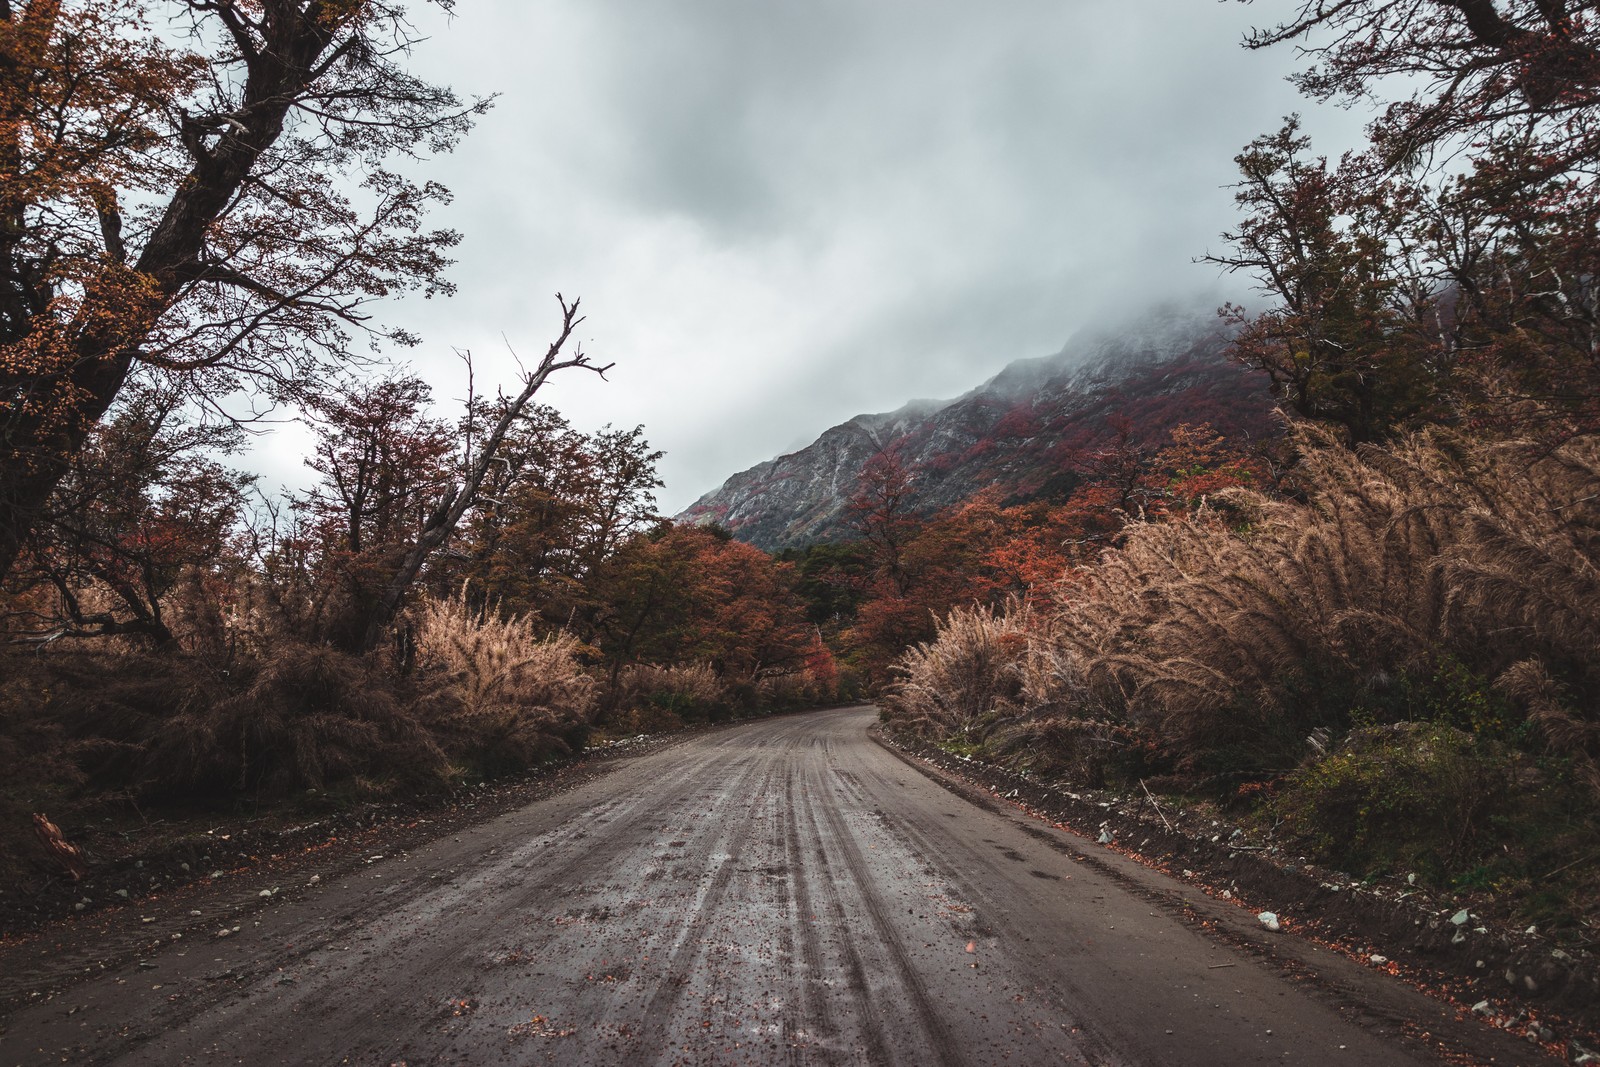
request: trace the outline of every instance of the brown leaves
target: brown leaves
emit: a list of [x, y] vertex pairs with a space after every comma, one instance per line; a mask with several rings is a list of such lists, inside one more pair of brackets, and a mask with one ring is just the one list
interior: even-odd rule
[[88, 874], [88, 866], [77, 846], [66, 841], [59, 828], [45, 816], [35, 812], [32, 817], [36, 833], [41, 842], [66, 869], [76, 883]]

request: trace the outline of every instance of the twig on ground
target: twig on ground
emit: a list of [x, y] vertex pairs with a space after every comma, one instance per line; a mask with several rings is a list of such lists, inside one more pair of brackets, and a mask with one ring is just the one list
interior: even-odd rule
[[1169, 832], [1175, 832], [1170, 822], [1162, 811], [1153, 795], [1145, 784], [1144, 780], [1140, 778], [1139, 783], [1158, 815]]

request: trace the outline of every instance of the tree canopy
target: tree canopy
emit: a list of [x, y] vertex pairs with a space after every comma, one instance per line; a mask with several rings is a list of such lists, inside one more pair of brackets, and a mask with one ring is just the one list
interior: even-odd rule
[[425, 227], [426, 211], [450, 195], [441, 185], [400, 175], [389, 161], [449, 149], [486, 105], [414, 77], [403, 65], [414, 39], [401, 5], [375, 0], [32, 0], [0, 3], [0, 390], [0, 577], [4, 577], [53, 490], [136, 368], [143, 366], [216, 398], [246, 384], [275, 397], [291, 397], [353, 355], [353, 336], [408, 344], [416, 339], [374, 323], [368, 303], [404, 292], [447, 293], [446, 268], [455, 232]]

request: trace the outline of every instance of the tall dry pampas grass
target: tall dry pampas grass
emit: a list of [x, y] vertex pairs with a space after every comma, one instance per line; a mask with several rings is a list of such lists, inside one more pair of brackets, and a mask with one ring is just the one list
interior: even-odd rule
[[[1192, 520], [1133, 524], [1120, 547], [1065, 582], [1049, 619], [1030, 619], [1020, 607], [998, 617], [966, 608], [950, 617], [935, 641], [905, 654], [905, 681], [889, 703], [890, 714], [918, 728], [953, 734], [998, 708], [1040, 737], [1071, 725], [1123, 723], [1152, 735], [1179, 769], [1200, 770], [1219, 753], [1253, 770], [1288, 769], [1303, 753], [1305, 736], [1318, 727], [1345, 728], [1353, 707], [1383, 705], [1402, 678], [1428, 677], [1444, 655], [1486, 680], [1544, 730], [1550, 744], [1580, 761], [1600, 789], [1600, 441], [1579, 438], [1550, 449], [1525, 442], [1481, 442], [1441, 432], [1353, 452], [1304, 429], [1301, 433], [1303, 504], [1232, 489]], [[995, 655], [1003, 634], [1015, 650]]]
[[899, 679], [881, 699], [884, 713], [901, 727], [929, 738], [958, 738], [1046, 776], [1067, 775], [1099, 784], [1104, 778], [1106, 752], [1127, 747], [1130, 735], [1124, 724], [1095, 715], [1088, 691], [1086, 664], [1080, 653], [1057, 640], [1053, 617], [1015, 599], [998, 610], [983, 606], [960, 607], [939, 623], [937, 638], [907, 651], [897, 666]]
[[450, 599], [425, 599], [415, 611], [418, 666], [436, 677], [430, 719], [453, 757], [467, 760], [475, 771], [495, 773], [527, 767], [555, 755], [566, 755], [582, 744], [594, 712], [594, 683], [577, 662], [581, 642], [565, 632], [542, 638], [528, 619], [518, 616], [504, 617], [469, 606], [463, 592]]
[[1000, 722], [1019, 713], [1032, 612], [1026, 605], [1014, 602], [1001, 611], [985, 606], [958, 607], [940, 622], [935, 640], [917, 645], [906, 653], [897, 667], [902, 680], [889, 691], [884, 704], [890, 715], [917, 732], [937, 736], [985, 734]]
[[623, 732], [655, 732], [674, 729], [688, 722], [702, 722], [728, 718], [733, 716], [735, 699], [729, 687], [708, 663], [689, 663], [669, 666], [646, 664], [631, 665], [619, 671], [616, 689], [611, 701], [615, 708], [611, 725]]

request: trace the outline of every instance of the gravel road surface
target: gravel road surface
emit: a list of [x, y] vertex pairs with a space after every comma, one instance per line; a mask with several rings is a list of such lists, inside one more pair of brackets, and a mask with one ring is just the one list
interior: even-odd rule
[[220, 938], [214, 921], [173, 939], [156, 917], [148, 939], [163, 946], [71, 983], [93, 954], [66, 935], [27, 946], [30, 962], [57, 959], [57, 973], [28, 976], [51, 995], [16, 991], [0, 1023], [0, 1063], [247, 1064], [1120, 1064], [1149, 1065], [1547, 1063], [1538, 1050], [1458, 1015], [1381, 972], [1259, 924], [1253, 914], [1029, 818], [1009, 805], [937, 780], [869, 739], [873, 709], [859, 708], [767, 720], [705, 736], [625, 763], [602, 778], [403, 854], [384, 855], [313, 884], [284, 887]]

